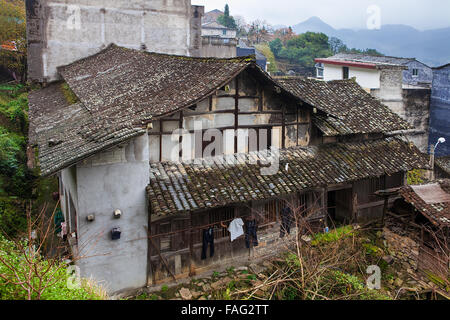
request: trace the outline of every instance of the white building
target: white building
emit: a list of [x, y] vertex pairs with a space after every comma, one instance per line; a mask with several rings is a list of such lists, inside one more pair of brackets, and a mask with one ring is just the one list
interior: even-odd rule
[[363, 88], [373, 96], [378, 99], [415, 128], [405, 133], [408, 139], [413, 142], [422, 152], [426, 152], [428, 145], [428, 138], [430, 111], [430, 85], [432, 78], [429, 67], [413, 58], [401, 58], [385, 56], [375, 56], [360, 54], [348, 54], [342, 53], [331, 57], [315, 59], [316, 65], [316, 77], [327, 81], [353, 79]]
[[236, 39], [237, 35], [237, 30], [233, 29], [230, 29], [216, 22], [210, 22], [208, 23], [202, 24], [202, 37], [208, 36], [211, 37], [216, 37], [228, 39]]

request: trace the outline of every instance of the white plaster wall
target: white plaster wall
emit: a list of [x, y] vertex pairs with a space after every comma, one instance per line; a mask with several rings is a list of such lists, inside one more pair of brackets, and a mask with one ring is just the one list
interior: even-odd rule
[[[186, 55], [190, 55], [191, 37], [191, 0], [83, 0], [50, 0], [46, 1], [41, 0], [43, 7], [42, 36], [43, 45], [41, 56], [32, 58], [42, 60], [43, 77], [50, 81], [58, 79], [56, 67], [68, 64], [81, 58], [94, 54], [111, 43], [135, 49], [140, 49], [142, 45], [146, 45], [146, 50], [163, 53]], [[36, 64], [33, 60], [32, 68]]]
[[[147, 198], [145, 189], [149, 182], [149, 164], [148, 135], [145, 134], [130, 141], [126, 146], [102, 153], [97, 156], [87, 160], [77, 166], [78, 203], [79, 227], [78, 246], [82, 259], [76, 263], [81, 269], [81, 277], [93, 277], [111, 293], [123, 290], [146, 286], [147, 250], [146, 230], [148, 215]], [[121, 240], [111, 241], [111, 228], [120, 227], [122, 231]], [[113, 212], [117, 209], [121, 210], [123, 214], [120, 219], [114, 219]], [[95, 215], [95, 222], [89, 222], [85, 219], [89, 215]]]
[[[361, 68], [349, 67], [349, 78], [355, 77], [358, 84], [362, 87], [368, 89], [375, 89], [380, 87], [380, 71], [376, 70]], [[339, 80], [343, 80], [343, 66], [339, 66], [335, 65], [325, 64], [324, 67], [324, 81]]]
[[61, 171], [60, 177], [62, 184], [63, 190], [60, 190], [61, 208], [63, 212], [65, 219], [69, 226], [71, 225], [70, 205], [68, 199], [72, 198], [75, 209], [78, 213], [78, 196], [77, 189], [76, 170], [76, 166], [72, 166]]
[[202, 28], [202, 36], [218, 36], [222, 38], [236, 38], [237, 36], [237, 31], [235, 30], [230, 30], [228, 29], [224, 35], [223, 32], [224, 29], [212, 29]]

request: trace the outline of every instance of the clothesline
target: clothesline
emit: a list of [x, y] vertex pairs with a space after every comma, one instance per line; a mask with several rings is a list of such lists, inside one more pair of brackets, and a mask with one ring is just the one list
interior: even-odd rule
[[[200, 226], [198, 226], [182, 230], [179, 230], [171, 232], [160, 234], [154, 235], [146, 238], [151, 239], [159, 237], [172, 235], [184, 232], [188, 232], [188, 231], [192, 232], [193, 231], [206, 229], [213, 226], [220, 225], [223, 223], [225, 223], [230, 222], [238, 218], [234, 218], [226, 220], [225, 220], [214, 223], [209, 224]], [[251, 215], [245, 215], [247, 216], [238, 217], [242, 219], [243, 218], [249, 217]]]

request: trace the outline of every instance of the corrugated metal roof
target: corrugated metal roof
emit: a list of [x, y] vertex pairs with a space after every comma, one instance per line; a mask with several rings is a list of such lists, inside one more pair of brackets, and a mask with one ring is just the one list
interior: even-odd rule
[[[441, 202], [429, 204], [414, 190], [414, 187], [408, 186], [401, 189], [400, 192], [401, 195], [406, 202], [410, 204], [417, 210], [426, 217], [435, 225], [440, 226], [450, 226], [450, 202]], [[450, 194], [450, 180], [442, 180], [438, 182], [441, 188], [446, 194]], [[427, 186], [423, 187], [427, 189]]]

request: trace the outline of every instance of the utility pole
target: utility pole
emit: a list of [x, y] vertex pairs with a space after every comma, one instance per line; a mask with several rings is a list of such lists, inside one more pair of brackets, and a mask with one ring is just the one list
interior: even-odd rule
[[431, 156], [430, 162], [430, 166], [432, 171], [431, 174], [431, 180], [434, 181], [435, 179], [435, 169], [434, 171], [435, 163], [435, 151], [439, 144], [442, 144], [446, 142], [446, 139], [442, 137], [440, 138], [439, 138], [437, 143], [435, 144], [437, 145], [431, 145], [430, 148], [430, 158]]
[[434, 171], [435, 163], [435, 145], [430, 145], [430, 158], [431, 176], [431, 181], [434, 181], [435, 179], [435, 169]]

